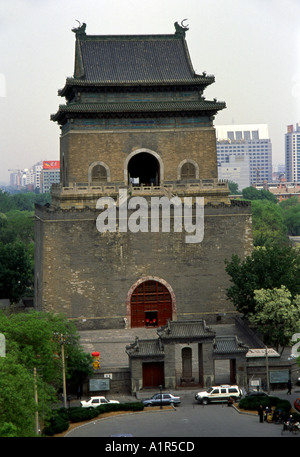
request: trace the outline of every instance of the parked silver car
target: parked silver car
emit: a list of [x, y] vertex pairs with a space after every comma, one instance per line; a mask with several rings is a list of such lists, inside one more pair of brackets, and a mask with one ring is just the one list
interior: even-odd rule
[[173, 394], [167, 393], [158, 393], [154, 395], [149, 399], [143, 400], [142, 399], [142, 403], [146, 406], [153, 406], [168, 405], [172, 404], [176, 406], [180, 405], [181, 401], [181, 397], [172, 395]]

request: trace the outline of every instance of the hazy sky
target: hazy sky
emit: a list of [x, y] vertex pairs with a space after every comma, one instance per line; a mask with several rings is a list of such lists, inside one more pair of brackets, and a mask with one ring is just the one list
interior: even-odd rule
[[173, 34], [175, 30], [173, 23], [187, 18], [189, 28], [186, 37], [194, 69], [198, 73], [206, 72], [215, 75], [216, 82], [205, 91], [206, 99], [216, 98], [227, 103], [227, 109], [216, 115], [215, 124], [242, 124], [259, 123], [268, 124], [273, 147], [273, 163], [284, 163], [284, 137], [286, 126], [300, 121], [300, 0], [91, 0], [0, 0], [0, 164], [0, 182], [9, 180], [9, 169], [30, 167], [40, 160], [59, 160], [59, 126], [50, 120], [50, 115], [56, 112], [63, 99], [57, 95], [57, 91], [64, 86], [66, 77], [73, 76], [75, 34], [70, 30], [78, 25], [76, 20], [87, 23], [86, 34]]

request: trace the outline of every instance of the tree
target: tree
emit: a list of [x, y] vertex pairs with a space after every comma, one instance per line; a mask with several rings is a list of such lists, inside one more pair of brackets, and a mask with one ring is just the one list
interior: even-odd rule
[[254, 290], [255, 307], [253, 312], [249, 314], [249, 321], [257, 326], [257, 328], [263, 336], [264, 341], [267, 345], [274, 346], [278, 350], [280, 345], [283, 348], [290, 344], [293, 334], [300, 331], [300, 295], [297, 295], [293, 301], [291, 292], [283, 285], [279, 288]]
[[287, 240], [287, 229], [284, 220], [281, 208], [277, 204], [267, 200], [256, 200], [252, 202], [252, 214], [253, 242], [255, 246], [262, 246], [268, 243], [273, 243], [274, 241]]
[[288, 289], [293, 299], [300, 291], [300, 253], [295, 249], [288, 245], [275, 244], [254, 248], [251, 254], [243, 260], [236, 255], [233, 255], [230, 261], [225, 260], [225, 269], [229, 276], [232, 284], [226, 291], [228, 299], [231, 300], [237, 310], [246, 316], [254, 312], [256, 303], [254, 296], [254, 291], [260, 289], [267, 289], [280, 288], [283, 284]]
[[257, 189], [251, 186], [248, 187], [243, 189], [242, 192], [243, 197], [248, 200], [268, 200], [274, 203], [278, 202], [277, 201], [277, 198], [269, 191], [264, 189], [260, 190]]
[[228, 182], [230, 194], [233, 195], [241, 194], [241, 193], [238, 189], [238, 184], [232, 181], [230, 181]]
[[32, 282], [33, 275], [31, 258], [25, 246], [22, 242], [15, 242], [17, 243], [0, 244], [0, 257], [1, 261], [0, 266], [0, 299], [9, 299], [13, 302], [17, 302], [21, 296], [25, 294]]
[[34, 436], [35, 419], [36, 405], [34, 399], [34, 380], [33, 373], [30, 373], [17, 359], [16, 354], [12, 353], [0, 358], [0, 389], [1, 393], [0, 398], [0, 436], [27, 437]]
[[300, 236], [300, 202], [297, 196], [295, 196], [279, 203], [279, 205], [282, 212], [284, 222], [287, 227], [288, 235], [295, 236]]
[[[47, 419], [52, 412], [52, 407], [62, 386], [62, 371], [61, 348], [62, 335], [64, 339], [66, 374], [67, 379], [72, 379], [79, 366], [80, 377], [86, 377], [92, 373], [91, 363], [92, 357], [84, 352], [79, 343], [79, 336], [74, 323], [67, 320], [64, 316], [35, 311], [28, 313], [20, 313], [8, 315], [0, 312], [0, 332], [4, 334], [6, 339], [6, 357], [0, 358], [0, 424], [8, 424], [5, 429], [11, 432], [16, 427], [16, 436], [32, 436], [34, 432], [34, 420], [36, 408], [34, 401], [34, 381], [33, 370], [36, 369], [37, 375], [37, 386], [39, 403], [38, 408], [40, 417]], [[3, 431], [0, 425], [0, 437]]]

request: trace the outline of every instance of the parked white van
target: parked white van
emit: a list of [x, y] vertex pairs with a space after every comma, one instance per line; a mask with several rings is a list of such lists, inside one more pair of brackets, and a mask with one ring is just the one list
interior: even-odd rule
[[218, 402], [227, 402], [230, 397], [235, 401], [239, 400], [242, 396], [242, 392], [240, 388], [236, 385], [222, 385], [218, 386], [213, 386], [205, 391], [199, 392], [195, 395], [195, 399], [200, 403], [205, 405], [209, 403]]

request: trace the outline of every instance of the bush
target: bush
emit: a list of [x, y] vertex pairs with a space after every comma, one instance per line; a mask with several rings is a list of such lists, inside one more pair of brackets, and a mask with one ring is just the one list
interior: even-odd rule
[[270, 396], [270, 397], [246, 396], [240, 400], [239, 404], [239, 408], [247, 410], [252, 410], [256, 411], [260, 404], [265, 408], [266, 406], [271, 407], [275, 407], [276, 410], [280, 410], [287, 414], [288, 414], [291, 408], [291, 405], [289, 401], [280, 399], [281, 398]]
[[56, 410], [53, 415], [49, 421], [46, 425], [44, 431], [44, 435], [49, 436], [53, 436], [56, 434], [66, 431], [69, 427], [70, 422], [74, 423], [79, 422], [90, 420], [106, 412], [121, 411], [142, 411], [144, 407], [143, 403], [139, 402], [128, 402], [130, 403], [113, 404], [115, 403], [106, 404], [93, 408], [72, 407], [68, 409], [63, 408]]
[[54, 414], [46, 424], [44, 430], [44, 435], [49, 436], [53, 436], [56, 434], [61, 433], [68, 429], [69, 427], [69, 423], [68, 412], [65, 408], [61, 408], [59, 409], [54, 411]]
[[105, 412], [122, 411], [142, 411], [144, 408], [144, 404], [140, 402], [131, 402], [127, 403], [123, 403], [117, 404], [114, 403], [102, 405], [97, 407], [98, 413], [101, 414]]
[[100, 414], [99, 413], [96, 408], [87, 408], [77, 407], [73, 407], [71, 408], [70, 408], [68, 413], [69, 421], [74, 423], [88, 420], [92, 419], [98, 416]]

